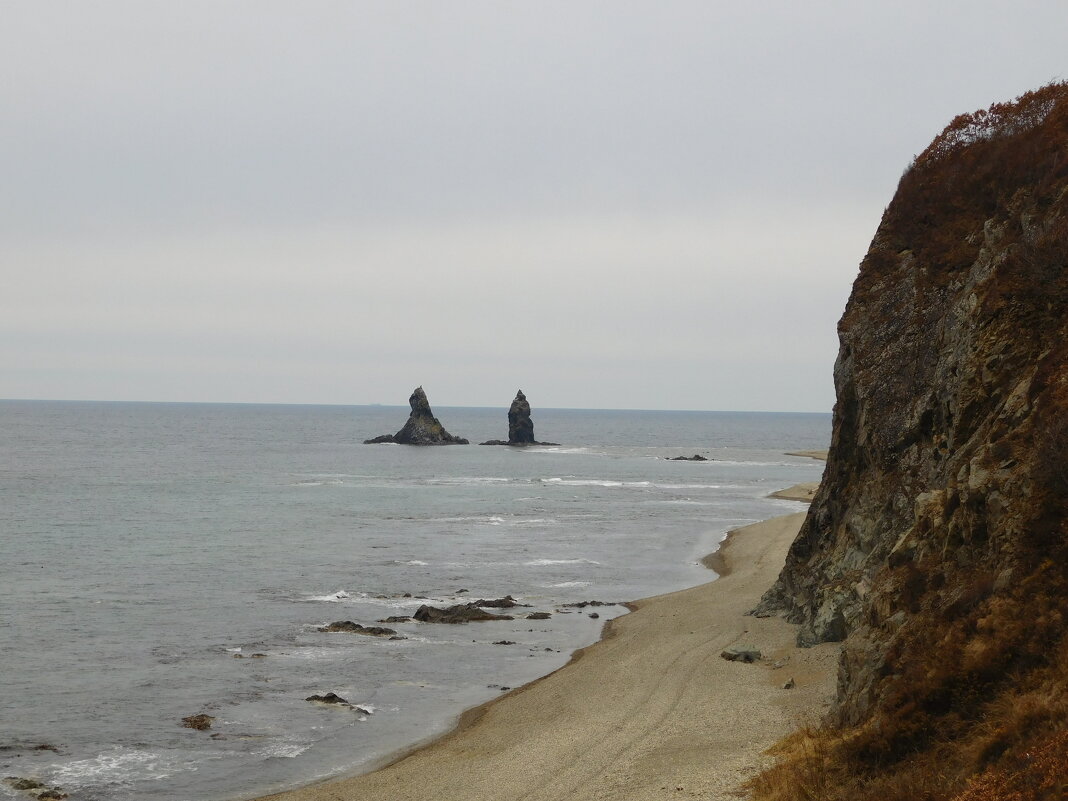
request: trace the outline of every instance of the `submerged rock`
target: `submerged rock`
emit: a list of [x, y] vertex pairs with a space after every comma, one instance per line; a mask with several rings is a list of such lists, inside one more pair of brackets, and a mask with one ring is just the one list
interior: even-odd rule
[[529, 402], [520, 388], [508, 411], [509, 437], [508, 441], [498, 440], [491, 440], [480, 443], [482, 445], [496, 445], [519, 446], [536, 445], [555, 446], [559, 443], [543, 442], [537, 442], [534, 438], [534, 430]]
[[202, 713], [195, 715], [189, 716], [182, 719], [182, 726], [197, 730], [205, 730], [210, 729], [215, 717]]
[[5, 783], [14, 790], [25, 793], [42, 801], [57, 801], [68, 798], [68, 794], [59, 787], [50, 787], [35, 779], [10, 776], [4, 779]]
[[370, 715], [371, 711], [362, 707], [355, 705], [333, 692], [331, 692], [321, 695], [317, 694], [307, 697], [306, 701], [322, 705], [347, 708], [365, 715]]
[[366, 627], [352, 621], [337, 621], [322, 627], [317, 628], [319, 632], [330, 633], [350, 633], [374, 636], [385, 636], [396, 635], [396, 631], [393, 629], [377, 626]]
[[400, 431], [392, 435], [383, 435], [364, 441], [364, 444], [375, 444], [390, 443], [425, 446], [430, 445], [469, 444], [469, 440], [455, 436], [446, 431], [438, 419], [434, 416], [422, 386], [415, 389], [409, 399], [411, 410], [410, 417]]
[[528, 606], [518, 603], [511, 595], [507, 595], [502, 598], [496, 599], [482, 599], [471, 602], [471, 605], [487, 608], [513, 608], [519, 606]]

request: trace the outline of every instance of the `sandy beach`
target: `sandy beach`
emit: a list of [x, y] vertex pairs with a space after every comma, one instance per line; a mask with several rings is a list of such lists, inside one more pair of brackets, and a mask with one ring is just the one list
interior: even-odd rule
[[[631, 613], [608, 623], [601, 641], [577, 653], [567, 667], [464, 714], [456, 730], [372, 773], [339, 779], [269, 797], [274, 801], [377, 800], [461, 801], [579, 799], [654, 799], [675, 798], [738, 799], [740, 785], [770, 760], [762, 752], [799, 725], [818, 720], [834, 694], [837, 644], [798, 650], [794, 645], [794, 627], [779, 619], [756, 619], [745, 614], [774, 580], [806, 513], [798, 512], [733, 531], [711, 562], [721, 577], [704, 585], [636, 602]], [[723, 649], [742, 645], [760, 650], [763, 659], [751, 664], [721, 658]]]

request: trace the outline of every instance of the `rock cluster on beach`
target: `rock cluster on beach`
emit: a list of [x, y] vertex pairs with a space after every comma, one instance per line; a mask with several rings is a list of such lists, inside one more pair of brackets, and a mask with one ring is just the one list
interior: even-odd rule
[[531, 416], [531, 410], [528, 400], [520, 388], [508, 411], [508, 440], [488, 440], [479, 444], [484, 445], [526, 446], [533, 445], [553, 446], [559, 443], [537, 442], [534, 437], [534, 428]]
[[467, 439], [454, 436], [446, 431], [438, 419], [434, 416], [423, 388], [419, 386], [414, 390], [409, 399], [411, 410], [408, 422], [395, 434], [388, 434], [365, 440], [365, 444], [374, 444], [391, 443], [422, 446], [460, 444], [470, 444]]
[[[863, 262], [839, 328], [840, 349], [834, 371], [837, 400], [825, 476], [778, 580], [756, 609], [759, 616], [780, 613], [799, 625], [800, 645], [844, 640], [833, 722], [846, 729], [856, 761], [837, 766], [842, 775], [870, 765], [889, 765], [900, 783], [937, 741], [939, 772], [961, 783], [987, 769], [1014, 788], [1044, 782], [1031, 755], [1064, 748], [1064, 715], [1055, 699], [1068, 697], [1068, 502], [1068, 125], [1068, 85], [1061, 82], [976, 114], [958, 116], [904, 174]], [[1030, 721], [1006, 714], [1028, 697]], [[874, 783], [850, 797], [884, 797]]]

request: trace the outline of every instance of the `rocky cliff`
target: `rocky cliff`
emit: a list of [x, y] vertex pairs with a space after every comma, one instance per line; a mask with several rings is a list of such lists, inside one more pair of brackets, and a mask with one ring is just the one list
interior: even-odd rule
[[423, 446], [430, 445], [469, 444], [467, 439], [455, 436], [446, 431], [438, 419], [434, 415], [422, 386], [415, 388], [409, 399], [411, 411], [409, 418], [405, 424], [396, 434], [379, 436], [365, 441], [365, 444], [373, 444], [392, 443]]
[[[822, 485], [776, 585], [765, 595], [756, 614], [784, 614], [799, 625], [800, 645], [844, 639], [837, 698], [829, 721], [840, 730], [841, 783], [874, 798], [1008, 798], [1001, 795], [961, 795], [975, 778], [1026, 767], [1043, 746], [1065, 750], [1068, 715], [1068, 543], [1068, 116], [1068, 84], [1054, 84], [1010, 102], [957, 118], [906, 171], [864, 259], [839, 328], [833, 439]], [[928, 763], [942, 771], [942, 790], [898, 796], [876, 781], [889, 772], [920, 776]], [[1006, 723], [1027, 697], [1027, 725]]]

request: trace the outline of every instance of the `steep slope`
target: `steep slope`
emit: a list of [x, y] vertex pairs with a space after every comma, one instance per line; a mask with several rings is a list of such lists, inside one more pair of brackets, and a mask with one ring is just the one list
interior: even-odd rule
[[[1068, 693], [1068, 525], [1068, 84], [1059, 83], [953, 121], [906, 172], [870, 246], [840, 324], [833, 439], [823, 482], [776, 585], [764, 596], [756, 614], [784, 614], [799, 625], [800, 644], [844, 639], [837, 702], [821, 735], [831, 779], [825, 797], [948, 798], [1014, 772], [1026, 777], [1033, 755], [1053, 748], [1057, 770], [1068, 770]], [[967, 795], [960, 798], [1060, 798], [1064, 780], [1028, 795]]]

